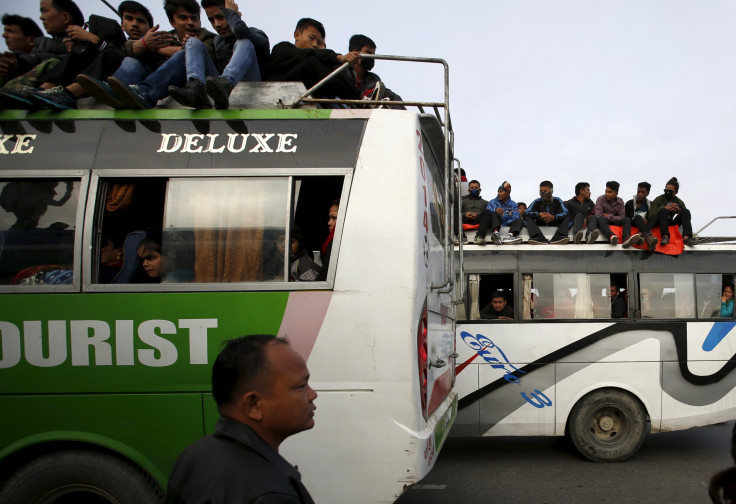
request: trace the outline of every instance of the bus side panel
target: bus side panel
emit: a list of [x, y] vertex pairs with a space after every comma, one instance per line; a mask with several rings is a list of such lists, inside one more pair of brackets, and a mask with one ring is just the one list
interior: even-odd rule
[[[198, 393], [185, 394], [151, 394], [7, 396], [2, 398], [3, 410], [3, 425], [13, 427], [0, 429], [1, 442], [0, 459], [28, 447], [53, 442], [60, 448], [66, 442], [84, 443], [109, 449], [128, 458], [153, 476], [165, 490], [168, 476], [174, 461], [187, 445], [203, 435], [202, 414], [202, 395]], [[160, 419], [177, 419], [161, 425]]]

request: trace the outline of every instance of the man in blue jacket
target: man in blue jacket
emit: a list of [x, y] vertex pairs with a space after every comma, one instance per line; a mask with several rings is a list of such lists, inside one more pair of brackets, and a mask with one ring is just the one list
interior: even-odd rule
[[[567, 209], [561, 199], [557, 197], [553, 197], [553, 186], [552, 182], [545, 180], [540, 183], [540, 198], [535, 199], [531, 204], [525, 214], [525, 220], [528, 230], [530, 236], [529, 243], [534, 245], [545, 244], [562, 245], [567, 244], [570, 240], [568, 236], [570, 217]], [[558, 226], [551, 240], [548, 240], [541, 231], [539, 226]]]
[[[474, 242], [476, 244], [485, 245], [485, 235], [489, 226], [493, 231], [490, 238], [493, 244], [519, 244], [522, 240], [518, 235], [522, 227], [522, 223], [516, 203], [510, 199], [510, 195], [511, 187], [509, 181], [504, 181], [498, 188], [497, 197], [490, 201], [487, 206], [485, 211], [481, 214], [481, 221]], [[509, 232], [502, 242], [499, 232], [501, 226], [509, 226]]]

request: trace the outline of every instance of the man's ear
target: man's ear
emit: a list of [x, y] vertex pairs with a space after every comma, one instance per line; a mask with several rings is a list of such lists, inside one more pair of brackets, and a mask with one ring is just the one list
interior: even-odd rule
[[301, 34], [302, 33], [298, 30], [295, 30], [294, 33], [294, 38], [296, 42], [299, 38]]
[[255, 421], [260, 422], [263, 417], [263, 411], [261, 405], [262, 397], [257, 391], [249, 391], [241, 397], [238, 404], [242, 414]]
[[73, 24], [73, 19], [70, 13], [66, 12], [62, 12], [61, 15], [65, 25], [69, 26]]

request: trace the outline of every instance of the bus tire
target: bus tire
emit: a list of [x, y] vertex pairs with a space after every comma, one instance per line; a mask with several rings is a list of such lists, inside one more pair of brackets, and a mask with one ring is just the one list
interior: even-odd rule
[[71, 450], [50, 453], [34, 459], [23, 466], [11, 476], [0, 494], [0, 503], [27, 503], [50, 504], [58, 502], [84, 502], [124, 504], [159, 504], [164, 502], [165, 496], [159, 485], [149, 476], [139, 468], [131, 463], [108, 454], [89, 450]]
[[633, 456], [640, 448], [647, 434], [648, 426], [646, 411], [639, 400], [626, 392], [610, 389], [603, 389], [591, 393], [582, 398], [573, 408], [570, 416], [568, 434], [576, 449], [586, 458], [595, 462], [621, 462]]

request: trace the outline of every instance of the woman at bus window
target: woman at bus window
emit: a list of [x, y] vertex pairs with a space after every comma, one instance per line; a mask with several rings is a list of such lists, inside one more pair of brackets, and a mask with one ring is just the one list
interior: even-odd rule
[[326, 280], [332, 246], [339, 209], [340, 200], [338, 199], [333, 201], [329, 211], [328, 224], [328, 235], [323, 244], [321, 250], [321, 256], [322, 264], [320, 269], [320, 273], [317, 280], [323, 281]]
[[732, 284], [729, 284], [724, 287], [721, 299], [720, 317], [734, 317], [734, 301], [733, 297], [734, 287]]
[[161, 246], [156, 240], [150, 239], [144, 239], [140, 244], [138, 248], [138, 254], [141, 260], [141, 264], [150, 282], [161, 282], [161, 278], [163, 269], [163, 257], [161, 253]]

